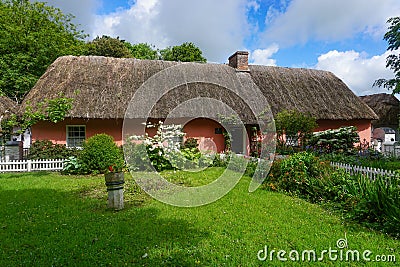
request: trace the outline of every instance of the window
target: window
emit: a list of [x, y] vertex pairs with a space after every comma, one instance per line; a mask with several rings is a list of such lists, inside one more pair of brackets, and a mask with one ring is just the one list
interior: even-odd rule
[[299, 146], [299, 137], [295, 135], [287, 135], [286, 138], [286, 145], [289, 146]]
[[78, 126], [67, 126], [67, 132], [66, 139], [67, 147], [81, 147], [82, 143], [85, 139], [86, 137], [86, 127], [81, 125], [76, 125]]

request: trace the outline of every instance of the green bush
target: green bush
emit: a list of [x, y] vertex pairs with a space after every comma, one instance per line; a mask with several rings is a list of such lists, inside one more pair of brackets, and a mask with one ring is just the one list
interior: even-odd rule
[[226, 167], [228, 164], [229, 160], [229, 156], [225, 154], [222, 154], [216, 153], [213, 160], [212, 165], [214, 167]]
[[101, 173], [105, 173], [109, 167], [115, 165], [120, 166], [124, 165], [123, 153], [119, 147], [115, 143], [113, 137], [106, 134], [98, 134], [91, 137], [84, 142], [83, 141], [82, 148], [83, 148], [78, 158], [79, 161], [82, 166], [82, 171], [85, 173], [90, 173], [94, 174]]
[[198, 140], [195, 138], [187, 138], [184, 143], [182, 147], [180, 147], [184, 149], [186, 148], [191, 149], [196, 148], [194, 149], [198, 149]]
[[353, 165], [357, 165], [366, 167], [377, 168], [388, 170], [397, 171], [395, 170], [400, 170], [400, 161], [398, 158], [390, 157], [385, 157], [378, 152], [374, 151], [364, 155], [357, 154], [351, 155], [346, 154], [342, 153], [337, 153], [323, 154], [319, 156], [322, 159], [328, 161], [341, 163], [345, 163]]
[[329, 207], [341, 210], [347, 218], [351, 219], [368, 226], [385, 232], [398, 237], [400, 236], [400, 179], [397, 177], [382, 177], [373, 181], [367, 177], [362, 175], [353, 176], [347, 173], [342, 169], [333, 169], [328, 162], [320, 160], [319, 158], [308, 152], [301, 152], [284, 159], [274, 161], [271, 167], [270, 172], [264, 183], [264, 188], [282, 192], [302, 198], [314, 203], [329, 203]]
[[280, 160], [276, 160], [272, 165], [268, 176], [264, 183], [266, 187], [276, 191], [280, 191], [306, 199], [314, 203], [320, 202], [337, 201], [342, 197], [343, 183], [339, 175], [333, 175], [334, 171], [328, 162], [322, 161], [312, 153], [306, 152], [301, 152]]
[[237, 172], [239, 172], [246, 169], [244, 168], [247, 168], [247, 165], [249, 161], [249, 159], [244, 157], [245, 156], [237, 155], [234, 153], [231, 153], [226, 155], [227, 158], [228, 156], [229, 162], [228, 166], [227, 164], [228, 169]]
[[62, 144], [54, 144], [49, 140], [36, 140], [31, 146], [29, 150], [28, 158], [33, 160], [40, 159], [65, 159], [72, 156], [76, 156], [79, 154], [79, 150], [75, 149], [71, 149]]
[[306, 152], [301, 152], [291, 156], [288, 158], [283, 160], [280, 167], [281, 177], [279, 187], [285, 191], [299, 196], [303, 196], [313, 202], [315, 202], [324, 198], [323, 185], [324, 179], [324, 175], [326, 171], [326, 163], [319, 161], [313, 154]]
[[302, 113], [296, 110], [283, 110], [277, 114], [275, 118], [275, 122], [277, 138], [277, 152], [283, 154], [292, 154], [299, 151], [300, 149], [304, 148], [304, 145], [307, 141], [311, 135], [313, 130], [317, 127], [316, 119], [309, 114]]
[[358, 175], [346, 181], [346, 190], [349, 196], [347, 210], [349, 210], [349, 216], [357, 221], [365, 224], [373, 228], [378, 229], [393, 235], [400, 236], [400, 179], [397, 177], [381, 177], [371, 181], [368, 177], [362, 175]]
[[131, 142], [128, 140], [123, 144], [124, 153], [127, 165], [130, 171], [148, 171], [152, 170], [151, 165], [151, 164], [145, 161], [147, 157], [147, 152], [146, 145], [142, 143], [138, 144], [138, 143]]
[[322, 131], [320, 132], [314, 133], [310, 139], [307, 143], [307, 145], [309, 148], [321, 153], [331, 153], [333, 152], [352, 153], [354, 149], [354, 144], [360, 142], [358, 133], [357, 128], [353, 126], [347, 127], [342, 127], [338, 129]]

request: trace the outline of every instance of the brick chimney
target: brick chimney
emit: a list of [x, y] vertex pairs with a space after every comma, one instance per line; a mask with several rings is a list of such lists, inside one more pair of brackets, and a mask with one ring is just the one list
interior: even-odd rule
[[234, 68], [238, 71], [249, 71], [248, 62], [248, 60], [249, 52], [245, 51], [238, 51], [233, 54], [233, 55], [229, 57], [229, 66], [233, 67]]

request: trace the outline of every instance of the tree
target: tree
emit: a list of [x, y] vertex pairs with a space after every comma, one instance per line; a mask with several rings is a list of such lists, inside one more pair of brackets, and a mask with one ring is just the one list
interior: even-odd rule
[[29, 105], [27, 106], [25, 111], [21, 114], [12, 114], [8, 117], [0, 121], [0, 134], [4, 136], [9, 137], [16, 134], [21, 134], [25, 132], [25, 130], [31, 127], [35, 124], [40, 121], [47, 121], [57, 123], [64, 120], [66, 115], [72, 107], [73, 99], [71, 98], [67, 98], [61, 95], [59, 97], [51, 99], [46, 99], [40, 103], [36, 106], [35, 110]]
[[124, 40], [120, 40], [119, 37], [113, 38], [109, 36], [104, 35], [101, 37], [97, 37], [92, 41], [87, 44], [87, 50], [86, 55], [102, 56], [120, 58], [128, 58], [132, 56], [129, 50], [126, 46]]
[[125, 46], [127, 47], [130, 52], [131, 56], [138, 59], [143, 59], [154, 60], [159, 59], [159, 56], [158, 51], [155, 47], [150, 45], [146, 43], [141, 43], [133, 45], [128, 42], [124, 42]]
[[206, 62], [207, 60], [202, 55], [202, 51], [196, 46], [192, 43], [190, 42], [186, 42], [179, 46], [169, 47], [160, 51], [161, 57], [161, 59], [168, 61], [194, 62]]
[[[400, 93], [400, 55], [390, 54], [386, 59], [386, 67], [393, 70], [395, 77], [391, 79], [380, 79], [375, 81], [374, 85], [381, 87], [382, 86], [387, 89], [392, 90], [393, 94]], [[386, 22], [390, 24], [388, 28], [388, 32], [384, 36], [384, 40], [388, 41], [388, 46], [387, 51], [392, 51], [400, 49], [400, 17], [393, 17]]]
[[303, 146], [309, 137], [311, 137], [312, 132], [317, 126], [316, 119], [308, 114], [305, 114], [296, 110], [283, 110], [276, 115], [275, 122], [277, 137], [277, 141], [278, 147], [286, 151], [291, 145], [298, 146], [298, 145]]
[[47, 68], [54, 60], [63, 55], [74, 54], [79, 55], [83, 51], [85, 35], [71, 21], [74, 16], [63, 14], [60, 9], [49, 6], [41, 2], [34, 2], [32, 3], [28, 0], [0, 0], [0, 93], [9, 97], [19, 102], [24, 96], [34, 85], [41, 75], [45, 72]]

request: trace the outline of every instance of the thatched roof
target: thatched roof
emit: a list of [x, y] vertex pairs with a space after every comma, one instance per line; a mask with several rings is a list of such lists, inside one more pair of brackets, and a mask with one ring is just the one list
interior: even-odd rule
[[[74, 99], [73, 107], [68, 116], [78, 118], [124, 118], [125, 112], [129, 102], [138, 89], [152, 83], [154, 90], [141, 95], [142, 104], [156, 98], [159, 92], [173, 85], [173, 89], [161, 98], [151, 112], [151, 117], [163, 118], [177, 105], [186, 100], [198, 97], [206, 97], [221, 100], [238, 112], [241, 117], [247, 121], [254, 121], [246, 103], [236, 94], [226, 89], [242, 90], [247, 97], [251, 98], [255, 89], [260, 88], [270, 105], [274, 114], [284, 109], [297, 109], [303, 112], [309, 112], [318, 119], [375, 119], [376, 115], [370, 108], [351, 92], [349, 88], [339, 79], [330, 72], [314, 70], [259, 66], [250, 66], [250, 72], [238, 72], [233, 68], [223, 64], [180, 63], [174, 62], [128, 59], [121, 59], [91, 56], [87, 57], [66, 56], [59, 58], [52, 64], [26, 97], [21, 106], [23, 110], [30, 102], [33, 106], [47, 98], [58, 97], [61, 93], [66, 97], [70, 97]], [[179, 84], [179, 80], [191, 74], [190, 83]], [[151, 78], [154, 74], [161, 75], [155, 83]], [[181, 65], [185, 67], [185, 74], [180, 69]], [[141, 113], [141, 108], [137, 108], [137, 114]], [[258, 99], [251, 99], [257, 104]]]
[[8, 115], [14, 114], [18, 111], [17, 104], [16, 102], [5, 96], [0, 96], [0, 116], [10, 116]]
[[379, 116], [379, 119], [371, 122], [375, 127], [391, 127], [397, 129], [399, 124], [400, 105], [400, 101], [394, 96], [390, 94], [381, 93], [377, 94], [363, 96], [359, 97]]
[[356, 119], [373, 119], [377, 118], [373, 111], [364, 103], [346, 86], [344, 82], [337, 77], [331, 72], [313, 69], [295, 68], [290, 68], [266, 66], [250, 66], [250, 72], [254, 81], [267, 98], [273, 113], [275, 114], [284, 109], [290, 110], [295, 109], [302, 112], [309, 113], [317, 119], [347, 120]]

